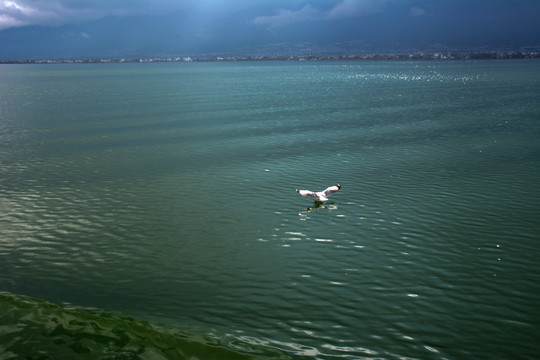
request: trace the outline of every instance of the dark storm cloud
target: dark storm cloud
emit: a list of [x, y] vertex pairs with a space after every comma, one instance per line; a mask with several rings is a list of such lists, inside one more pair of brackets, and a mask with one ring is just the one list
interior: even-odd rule
[[308, 4], [297, 10], [279, 9], [274, 15], [260, 16], [256, 17], [253, 21], [255, 24], [260, 25], [274, 27], [279, 27], [285, 25], [292, 24], [305, 21], [314, 21], [319, 19], [321, 15], [319, 11]]
[[[254, 19], [254, 23], [258, 25], [266, 25], [276, 27], [288, 24], [306, 21], [311, 21], [332, 20], [348, 18], [353, 18], [359, 16], [366, 15], [383, 11], [388, 1], [386, 0], [345, 0], [337, 2], [327, 10], [320, 8], [325, 3], [315, 2], [309, 3], [297, 9], [280, 8], [272, 15], [267, 15], [259, 16]], [[327, 1], [326, 5], [333, 3]]]
[[221, 53], [261, 51], [274, 44], [311, 44], [315, 47], [340, 50], [335, 43], [352, 51], [363, 50], [420, 49], [437, 44], [444, 47], [483, 46], [490, 47], [540, 45], [540, 27], [536, 24], [540, 14], [540, 1], [536, 0], [261, 0], [90, 0], [83, 1], [65, 0], [0, 0], [0, 58], [99, 56], [143, 55]]
[[36, 25], [56, 26], [95, 20], [108, 16], [131, 16], [141, 14], [157, 14], [164, 13], [171, 10], [180, 9], [189, 6], [191, 2], [181, 1], [149, 0], [94, 0], [84, 1], [62, 0], [0, 0], [0, 30], [13, 27]]

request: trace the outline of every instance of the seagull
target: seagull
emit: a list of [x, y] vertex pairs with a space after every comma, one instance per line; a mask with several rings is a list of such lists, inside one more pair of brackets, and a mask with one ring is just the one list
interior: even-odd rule
[[300, 194], [302, 196], [311, 198], [315, 199], [315, 201], [323, 202], [328, 200], [328, 197], [341, 189], [341, 184], [336, 184], [338, 185], [331, 186], [322, 191], [318, 192], [314, 192], [309, 190], [300, 190], [296, 189], [296, 192]]

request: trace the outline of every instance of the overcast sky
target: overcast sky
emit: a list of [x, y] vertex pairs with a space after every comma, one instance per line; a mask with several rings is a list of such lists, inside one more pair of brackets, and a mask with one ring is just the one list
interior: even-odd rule
[[0, 60], [50, 58], [105, 57], [228, 55], [244, 54], [317, 53], [346, 52], [351, 53], [417, 51], [433, 49], [469, 49], [473, 47], [488, 49], [517, 48], [521, 46], [540, 46], [540, 0], [258, 0], [0, 0]]

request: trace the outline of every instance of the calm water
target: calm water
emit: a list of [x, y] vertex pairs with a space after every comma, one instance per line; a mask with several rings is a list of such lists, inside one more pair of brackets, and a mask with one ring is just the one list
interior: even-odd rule
[[[162, 358], [237, 359], [534, 359], [538, 354], [540, 280], [540, 64], [539, 60], [469, 62], [294, 62], [0, 66], [0, 359], [29, 355], [56, 358]], [[295, 193], [296, 188], [321, 190], [339, 182], [343, 189], [321, 208]]]

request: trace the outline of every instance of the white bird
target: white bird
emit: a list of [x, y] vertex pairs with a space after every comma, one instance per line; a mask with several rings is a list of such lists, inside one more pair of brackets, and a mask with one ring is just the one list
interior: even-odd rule
[[336, 184], [338, 185], [331, 186], [322, 191], [318, 192], [314, 192], [309, 190], [300, 190], [296, 189], [296, 192], [300, 194], [302, 196], [312, 198], [319, 202], [327, 201], [329, 196], [333, 194], [341, 189], [341, 184]]

